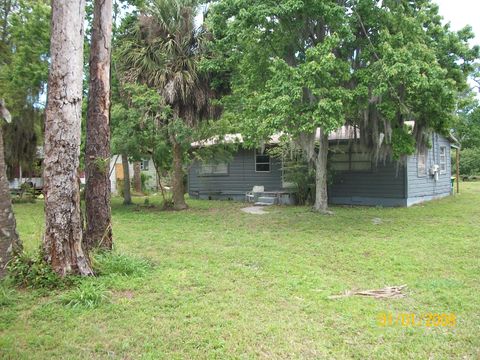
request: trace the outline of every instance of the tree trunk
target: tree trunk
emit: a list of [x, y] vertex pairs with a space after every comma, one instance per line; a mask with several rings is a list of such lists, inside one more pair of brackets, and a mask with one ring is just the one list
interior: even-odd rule
[[111, 250], [113, 244], [111, 222], [110, 193], [109, 165], [110, 153], [110, 131], [109, 122], [110, 100], [110, 58], [112, 23], [112, 0], [95, 0], [91, 41], [90, 64], [90, 80], [88, 110], [86, 128], [85, 166], [86, 174], [85, 202], [86, 208], [86, 231], [84, 237], [84, 245], [89, 249], [97, 246], [103, 249]]
[[133, 167], [134, 172], [133, 177], [133, 186], [134, 190], [136, 193], [140, 193], [142, 192], [141, 173], [141, 166], [140, 162], [136, 161], [138, 162], [134, 162]]
[[80, 209], [80, 196], [78, 174], [81, 130], [83, 63], [83, 53], [85, 0], [52, 0], [52, 29], [50, 51], [51, 56], [45, 124], [45, 157], [44, 161], [45, 197], [45, 230], [43, 245], [46, 260], [59, 275], [63, 276], [69, 274], [93, 275], [89, 260], [82, 248], [82, 223]]
[[130, 188], [130, 180], [129, 165], [128, 158], [127, 154], [123, 154], [121, 155], [122, 159], [122, 164], [124, 179], [124, 189], [123, 193], [124, 195], [124, 199], [123, 204], [126, 205], [130, 205], [132, 204]]
[[315, 155], [316, 190], [314, 208], [315, 211], [326, 214], [332, 214], [328, 210], [327, 180], [327, 168], [328, 146], [328, 134], [324, 133], [320, 128], [320, 134], [318, 154]]
[[181, 146], [178, 142], [174, 140], [173, 143], [173, 179], [172, 186], [174, 209], [177, 210], [183, 210], [188, 208], [188, 207], [185, 201], [183, 179], [184, 175], [183, 168], [183, 154]]
[[[10, 196], [9, 185], [7, 177], [4, 153], [3, 133], [1, 123], [0, 124], [0, 279], [3, 278], [6, 273], [6, 266], [12, 255], [21, 251], [22, 249], [22, 244], [16, 231], [16, 222], [12, 208]], [[0, 118], [9, 116], [8, 112], [3, 105], [3, 100], [0, 100]]]
[[157, 177], [157, 186], [161, 191], [162, 198], [165, 203], [166, 201], [166, 197], [165, 190], [161, 182], [161, 173], [158, 166], [157, 162], [152, 158], [152, 161], [154, 165]]

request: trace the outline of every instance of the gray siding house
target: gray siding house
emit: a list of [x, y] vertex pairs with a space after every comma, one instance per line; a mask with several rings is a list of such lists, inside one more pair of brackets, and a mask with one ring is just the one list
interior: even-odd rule
[[[371, 162], [368, 154], [360, 152], [352, 153], [347, 144], [333, 139], [330, 144], [334, 151], [330, 158], [330, 165], [333, 173], [332, 180], [328, 188], [329, 200], [332, 204], [382, 206], [407, 206], [451, 195], [451, 167], [450, 154], [451, 144], [448, 139], [438, 134], [433, 134], [431, 141], [432, 147], [421, 153], [409, 156], [405, 162], [390, 162], [375, 164]], [[194, 162], [188, 170], [188, 192], [191, 198], [244, 200], [246, 192], [251, 191], [254, 186], [263, 186], [266, 192], [288, 190], [288, 185], [283, 180], [281, 162], [255, 150], [239, 148], [229, 163], [206, 163]]]

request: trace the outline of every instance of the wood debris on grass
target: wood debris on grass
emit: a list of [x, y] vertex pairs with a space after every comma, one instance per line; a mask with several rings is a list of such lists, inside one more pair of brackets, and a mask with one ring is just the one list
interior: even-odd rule
[[401, 285], [399, 286], [394, 286], [386, 287], [382, 289], [364, 290], [357, 291], [353, 290], [345, 291], [344, 294], [337, 295], [333, 295], [328, 297], [330, 299], [335, 299], [348, 297], [353, 296], [360, 296], [371, 297], [379, 299], [388, 298], [402, 298], [407, 295], [402, 291], [408, 286], [406, 285]]

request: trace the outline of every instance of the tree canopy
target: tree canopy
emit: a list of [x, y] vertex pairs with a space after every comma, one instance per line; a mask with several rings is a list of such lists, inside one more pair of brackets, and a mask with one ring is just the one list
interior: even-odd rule
[[6, 161], [11, 166], [20, 164], [27, 168], [32, 166], [37, 144], [42, 137], [42, 116], [43, 106], [42, 101], [47, 81], [50, 37], [50, 6], [48, 0], [24, 0], [18, 1], [8, 0], [0, 3], [0, 26], [1, 30], [0, 41], [0, 91], [11, 111], [14, 121], [5, 130], [5, 141]]

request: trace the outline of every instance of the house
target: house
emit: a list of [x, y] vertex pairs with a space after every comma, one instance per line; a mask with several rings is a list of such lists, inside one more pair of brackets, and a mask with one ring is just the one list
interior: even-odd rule
[[[329, 202], [333, 204], [383, 206], [407, 206], [451, 195], [451, 169], [450, 150], [453, 145], [450, 140], [437, 133], [432, 134], [431, 141], [432, 146], [423, 152], [408, 156], [405, 162], [389, 161], [376, 164], [371, 161], [369, 154], [360, 150], [351, 150], [348, 139], [351, 135], [348, 129], [344, 127], [329, 135], [330, 147], [335, 150], [329, 160], [333, 175], [332, 180], [328, 187]], [[259, 150], [243, 148], [241, 135], [227, 135], [224, 141], [241, 143], [231, 162], [207, 163], [194, 162], [188, 172], [188, 192], [191, 198], [244, 200], [246, 192], [252, 191], [253, 186], [263, 186], [266, 193], [290, 194], [289, 185], [283, 179], [282, 162]], [[191, 144], [195, 146], [210, 146], [216, 141], [207, 140], [206, 142]], [[278, 137], [274, 137], [269, 144], [273, 145], [278, 142]], [[286, 200], [281, 200], [280, 203], [292, 203], [289, 195]]]
[[[120, 195], [119, 183], [119, 179], [121, 182], [124, 178], [122, 160], [120, 155], [113, 155], [110, 160], [110, 173], [111, 193], [115, 195]], [[146, 189], [152, 191], [156, 191], [158, 186], [158, 179], [157, 175], [152, 159], [149, 157], [141, 160], [140, 163], [140, 168], [142, 176], [145, 178], [145, 185]], [[134, 163], [129, 161], [129, 170], [130, 180], [132, 181], [134, 174]]]
[[[32, 169], [26, 170], [20, 165], [7, 169], [7, 173], [9, 180], [9, 188], [12, 193], [21, 193], [23, 184], [27, 184], [33, 187], [40, 194], [43, 190], [44, 185], [43, 172], [43, 166], [45, 155], [44, 150], [44, 146], [37, 146], [35, 157], [32, 162]], [[85, 186], [85, 171], [77, 171], [81, 184]]]
[[20, 192], [22, 185], [26, 183], [38, 190], [43, 190], [43, 168], [44, 150], [43, 146], [37, 146], [36, 151], [35, 157], [32, 162], [33, 166], [31, 170], [27, 170], [23, 169], [21, 165], [16, 166], [7, 169], [7, 173], [9, 180], [9, 189], [13, 192]]
[[[9, 187], [12, 192], [20, 192], [22, 184], [27, 183], [34, 186], [36, 190], [41, 191], [44, 183], [43, 178], [43, 170], [44, 150], [43, 146], [38, 146], [36, 152], [36, 156], [34, 160], [34, 167], [32, 171], [24, 171], [21, 166], [17, 166], [8, 170], [9, 178]], [[145, 178], [146, 186], [147, 190], [157, 190], [157, 176], [153, 161], [149, 158], [145, 158], [140, 162], [141, 172]], [[119, 194], [117, 186], [117, 180], [123, 180], [123, 167], [120, 155], [113, 155], [110, 160], [110, 176], [111, 190], [112, 194]], [[85, 171], [79, 171], [80, 184], [85, 185]], [[132, 180], [134, 173], [133, 166], [133, 162], [129, 162], [129, 173]]]

